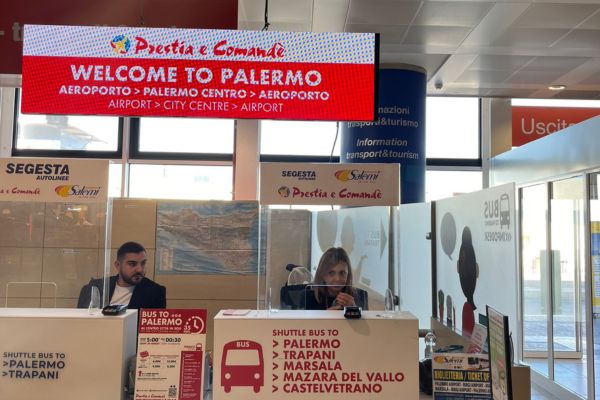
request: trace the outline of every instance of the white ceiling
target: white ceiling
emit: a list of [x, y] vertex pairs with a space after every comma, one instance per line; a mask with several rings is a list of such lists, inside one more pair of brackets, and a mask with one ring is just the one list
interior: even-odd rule
[[[428, 71], [428, 95], [502, 97], [600, 99], [600, 0], [556, 0], [468, 1], [362, 0], [269, 0], [269, 30], [300, 31], [380, 32], [380, 64], [404, 63], [421, 66]], [[239, 0], [238, 29], [261, 29], [264, 24], [265, 0]], [[557, 92], [546, 89], [551, 84], [566, 84], [568, 89]]]

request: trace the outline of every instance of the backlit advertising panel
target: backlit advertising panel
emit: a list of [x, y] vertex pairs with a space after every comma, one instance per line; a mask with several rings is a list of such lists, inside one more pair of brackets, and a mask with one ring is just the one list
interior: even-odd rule
[[512, 146], [520, 146], [548, 135], [567, 128], [575, 124], [600, 115], [600, 108], [548, 107], [514, 106], [512, 109]]
[[24, 32], [22, 113], [136, 116], [157, 116], [270, 119], [371, 121], [375, 119], [376, 79], [376, 35], [368, 33], [326, 33], [142, 28], [26, 25]]

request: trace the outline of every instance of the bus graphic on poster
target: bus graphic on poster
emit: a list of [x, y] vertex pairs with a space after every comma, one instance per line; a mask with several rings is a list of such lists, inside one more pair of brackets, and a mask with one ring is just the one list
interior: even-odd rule
[[226, 393], [230, 393], [232, 386], [243, 386], [252, 387], [254, 392], [258, 393], [264, 384], [264, 364], [262, 346], [257, 342], [246, 340], [237, 340], [226, 343], [223, 349], [221, 368], [221, 385]]

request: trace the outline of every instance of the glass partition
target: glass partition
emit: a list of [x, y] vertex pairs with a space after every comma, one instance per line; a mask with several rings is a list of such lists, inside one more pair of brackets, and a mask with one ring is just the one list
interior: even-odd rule
[[0, 292], [2, 307], [35, 308], [73, 308], [77, 306], [81, 289], [93, 278], [103, 277], [105, 268], [106, 224], [107, 205], [97, 203], [67, 203], [12, 201], [0, 201]]
[[384, 310], [386, 290], [393, 284], [390, 278], [390, 261], [392, 253], [389, 249], [390, 227], [390, 207], [360, 207], [325, 210], [290, 208], [286, 209], [263, 207], [263, 232], [260, 237], [266, 242], [264, 260], [267, 277], [267, 299], [271, 309], [302, 309], [319, 307], [325, 309], [338, 306], [334, 302], [339, 292], [348, 294], [347, 302], [371, 310]]
[[520, 190], [521, 202], [521, 250], [523, 317], [523, 347], [525, 360], [530, 363], [532, 368], [545, 376], [549, 376], [548, 371], [548, 323], [547, 272], [547, 224], [546, 220], [548, 199], [547, 186], [543, 184], [523, 188]]

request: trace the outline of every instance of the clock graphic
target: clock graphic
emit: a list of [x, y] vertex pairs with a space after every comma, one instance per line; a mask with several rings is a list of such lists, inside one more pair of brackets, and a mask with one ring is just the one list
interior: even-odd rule
[[184, 331], [187, 332], [195, 334], [199, 334], [204, 331], [204, 323], [203, 319], [199, 316], [192, 316], [187, 319], [187, 320], [184, 325]]

